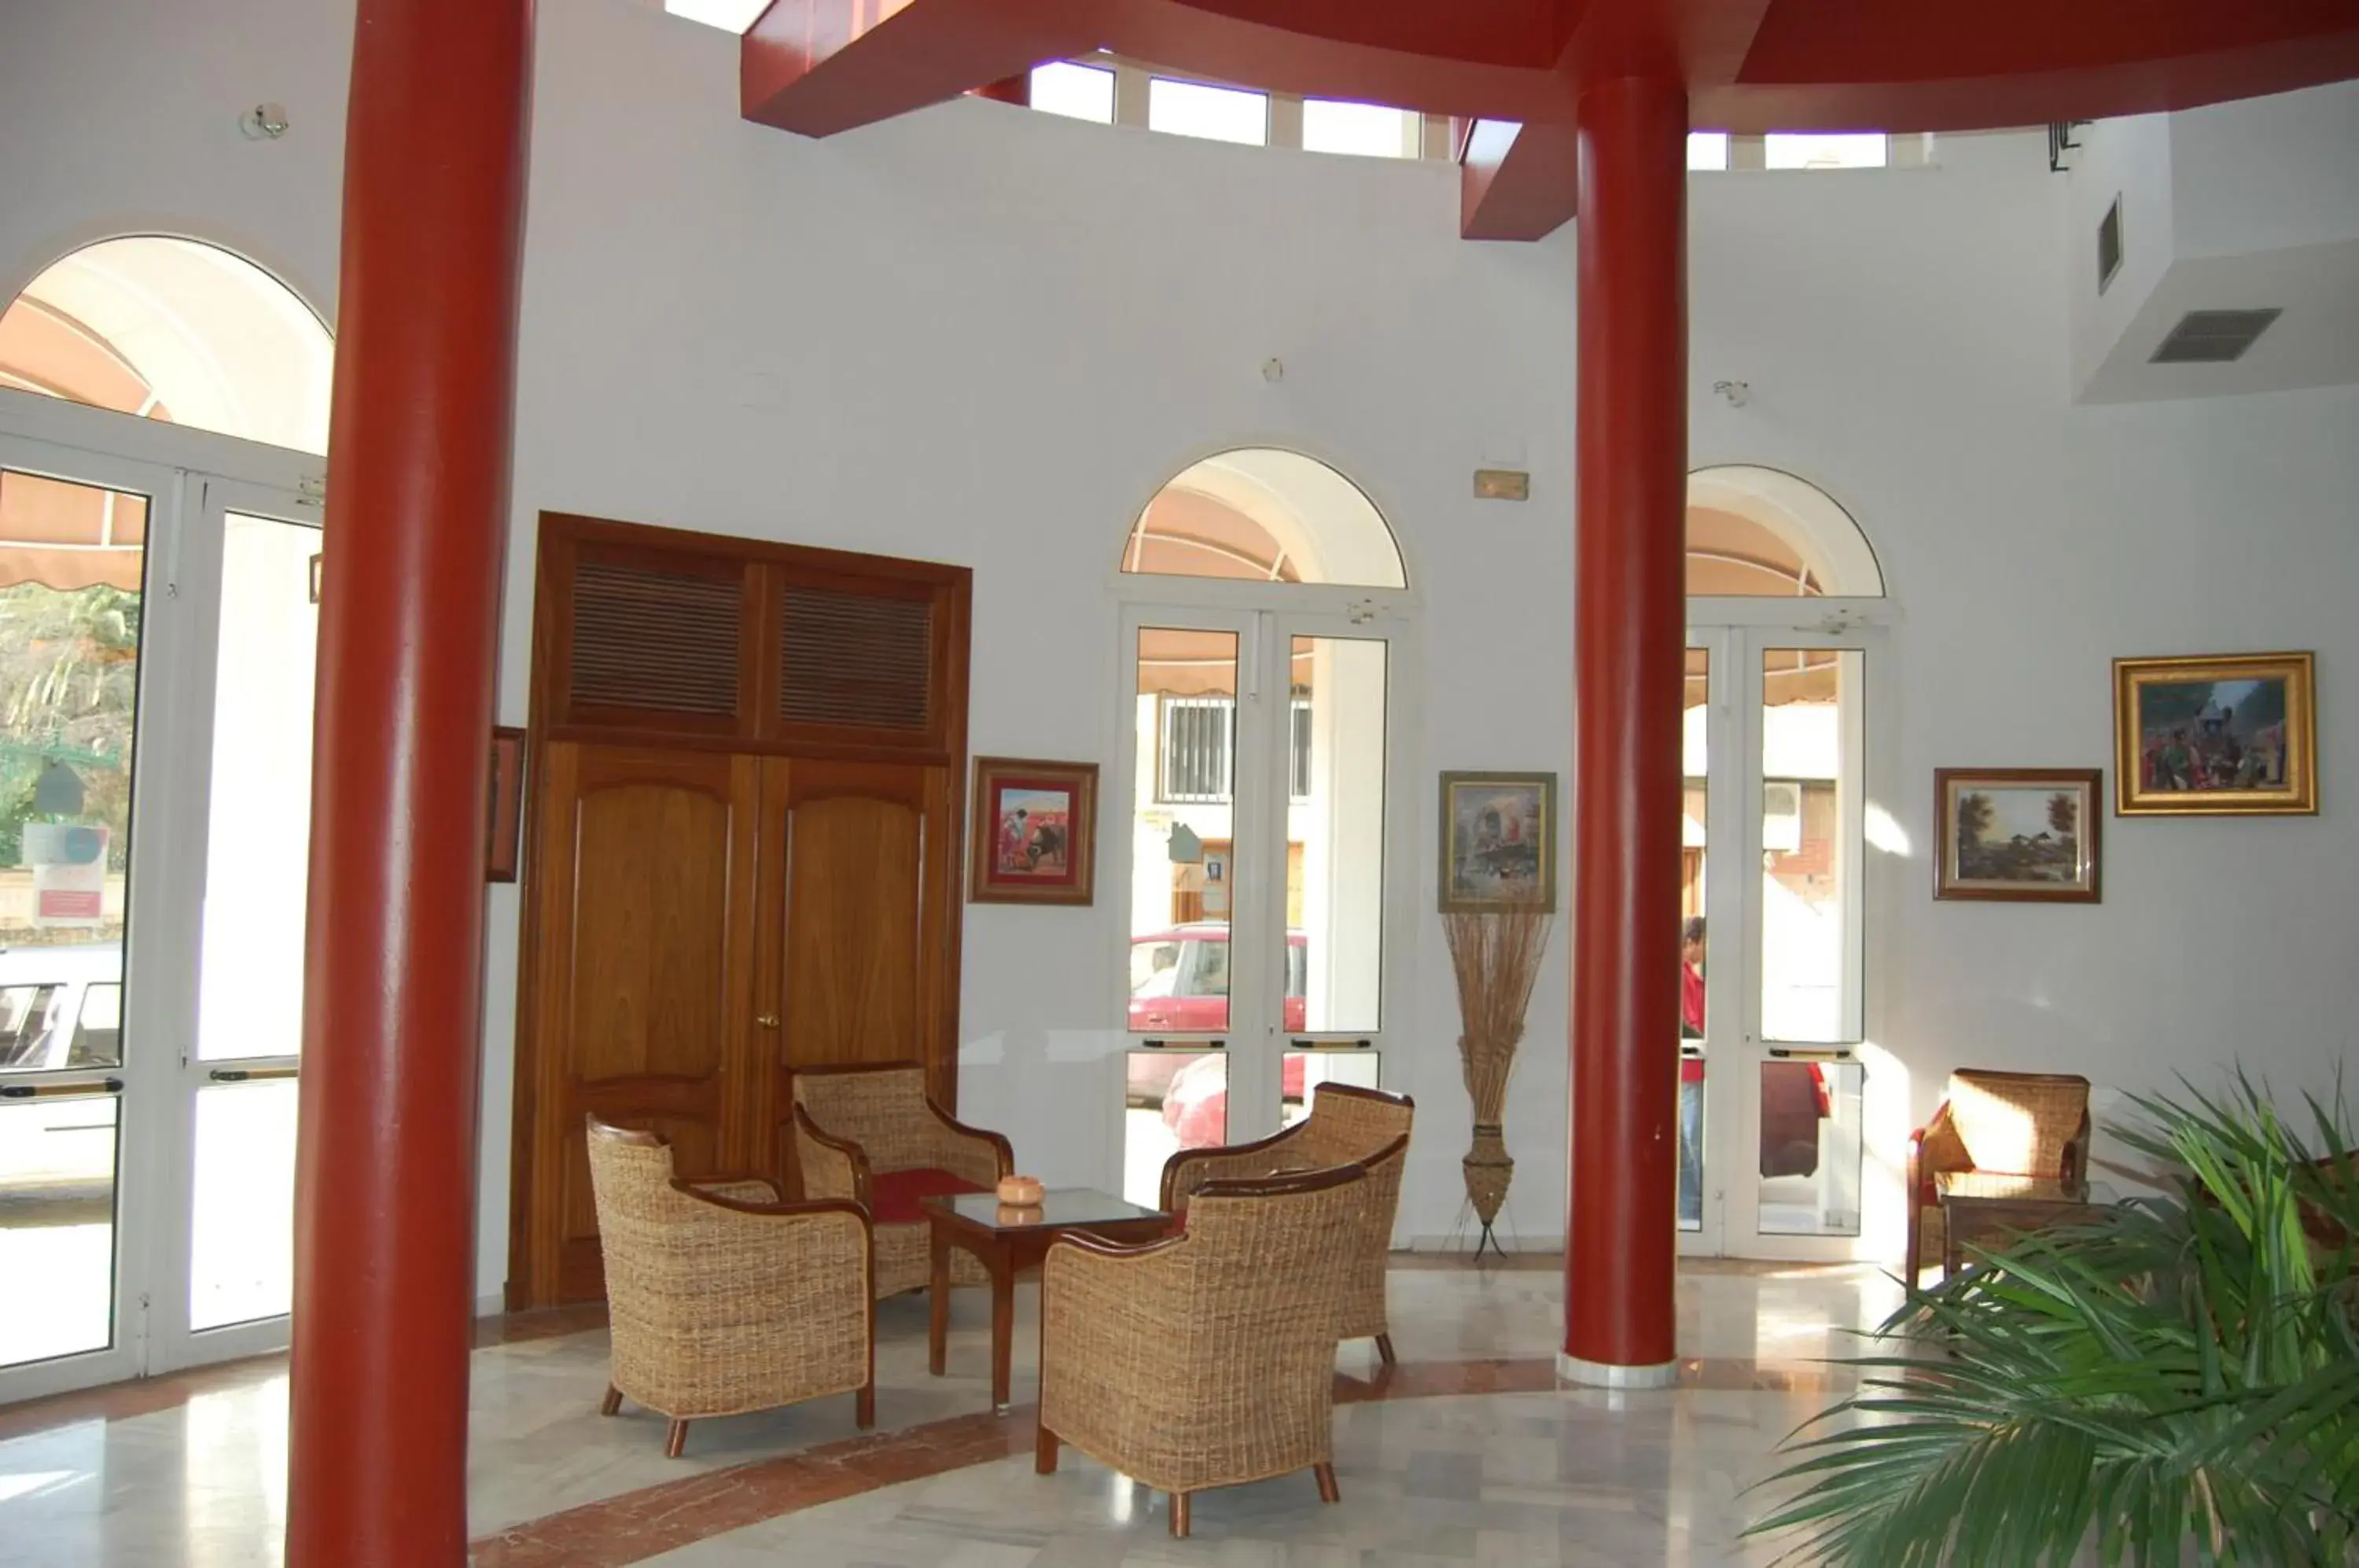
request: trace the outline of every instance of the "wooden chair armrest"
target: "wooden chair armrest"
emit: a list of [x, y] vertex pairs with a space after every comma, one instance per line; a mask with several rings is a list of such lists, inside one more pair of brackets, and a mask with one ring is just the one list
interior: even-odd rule
[[[685, 1179], [688, 1184], [706, 1192], [739, 1198], [754, 1197], [754, 1201], [780, 1202], [786, 1195], [774, 1177], [750, 1172], [726, 1172], [702, 1175]], [[767, 1192], [766, 1201], [758, 1197], [758, 1192]]]
[[818, 1126], [802, 1105], [794, 1106], [794, 1126], [798, 1160], [807, 1198], [852, 1202], [867, 1210], [872, 1202], [872, 1178], [868, 1160], [857, 1143], [832, 1137]]
[[962, 1143], [985, 1145], [991, 1149], [994, 1162], [992, 1183], [1015, 1172], [1012, 1144], [1006, 1137], [997, 1132], [971, 1126], [957, 1120], [929, 1097], [924, 1102], [928, 1111], [942, 1129]]
[[1243, 1144], [1180, 1150], [1168, 1159], [1162, 1173], [1158, 1207], [1177, 1214], [1189, 1197], [1206, 1181], [1229, 1177], [1266, 1174], [1283, 1166], [1286, 1144], [1299, 1138], [1309, 1124], [1307, 1120], [1261, 1139]]
[[2068, 1183], [2078, 1183], [2085, 1180], [2087, 1158], [2092, 1131], [2092, 1120], [2089, 1112], [2084, 1108], [2073, 1135], [2062, 1148], [2060, 1176]]
[[858, 1221], [864, 1230], [874, 1231], [869, 1210], [857, 1203], [831, 1199], [766, 1203], [738, 1198], [708, 1191], [692, 1181], [675, 1179], [670, 1184], [673, 1190], [701, 1203], [744, 1214], [772, 1218], [795, 1219], [833, 1214], [848, 1215]]

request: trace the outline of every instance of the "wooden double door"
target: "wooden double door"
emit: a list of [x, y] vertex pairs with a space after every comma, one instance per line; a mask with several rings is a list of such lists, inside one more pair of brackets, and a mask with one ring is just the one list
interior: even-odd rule
[[[791, 1169], [791, 1074], [800, 1067], [915, 1059], [928, 1062], [936, 1095], [954, 1105], [965, 576], [954, 568], [922, 568], [939, 576], [927, 637], [955, 637], [955, 678], [898, 714], [927, 718], [899, 751], [872, 736], [795, 735], [766, 719], [748, 724], [750, 746], [707, 732], [661, 735], [537, 718], [521, 985], [510, 1303], [518, 1308], [598, 1298], [603, 1287], [584, 1134], [584, 1116], [663, 1133], [683, 1174], [752, 1172], [785, 1178]], [[560, 532], [554, 557], [544, 522], [543, 623], [582, 603], [567, 572], [617, 540], [643, 549], [648, 530]], [[673, 535], [756, 576], [808, 572], [811, 553]], [[754, 621], [795, 600], [769, 582], [743, 595]], [[866, 563], [880, 583], [907, 585], [916, 563]], [[551, 714], [580, 718], [572, 692], [541, 690]], [[549, 632], [538, 654], [579, 665], [560, 637]], [[827, 557], [842, 588], [861, 588], [840, 557]], [[752, 634], [777, 644], [780, 630], [756, 626]]]

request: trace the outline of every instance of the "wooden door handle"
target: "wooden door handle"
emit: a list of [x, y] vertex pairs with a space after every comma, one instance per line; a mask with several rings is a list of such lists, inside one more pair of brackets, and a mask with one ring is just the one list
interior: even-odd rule
[[780, 1017], [774, 1013], [766, 1013], [758, 1016], [756, 1021], [763, 1028], [775, 1029], [780, 1026]]

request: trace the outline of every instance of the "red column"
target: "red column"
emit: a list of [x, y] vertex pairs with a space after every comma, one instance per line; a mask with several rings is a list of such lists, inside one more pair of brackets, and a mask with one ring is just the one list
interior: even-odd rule
[[1027, 72], [1000, 80], [973, 90], [973, 95], [1022, 107], [1029, 107], [1031, 93], [1030, 74]]
[[1685, 91], [1672, 80], [1620, 79], [1590, 85], [1579, 103], [1576, 625], [1571, 1181], [1563, 1373], [1578, 1380], [1641, 1388], [1669, 1382], [1674, 1351], [1675, 1141], [1686, 442]]
[[518, 273], [527, 171], [532, 0], [359, 0], [350, 97], [317, 699], [297, 1212], [287, 1560], [291, 1568], [456, 1568], [466, 1560], [465, 1456], [473, 1302], [480, 964], [489, 749], [502, 570], [506, 552]]

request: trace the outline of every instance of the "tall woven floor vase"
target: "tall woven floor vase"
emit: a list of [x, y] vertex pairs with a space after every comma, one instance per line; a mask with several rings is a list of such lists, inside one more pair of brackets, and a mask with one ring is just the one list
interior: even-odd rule
[[1475, 1251], [1478, 1258], [1486, 1245], [1505, 1257], [1505, 1250], [1495, 1234], [1495, 1225], [1512, 1182], [1515, 1162], [1506, 1151], [1500, 1125], [1479, 1123], [1473, 1125], [1472, 1147], [1462, 1162], [1467, 1196], [1482, 1226]]

